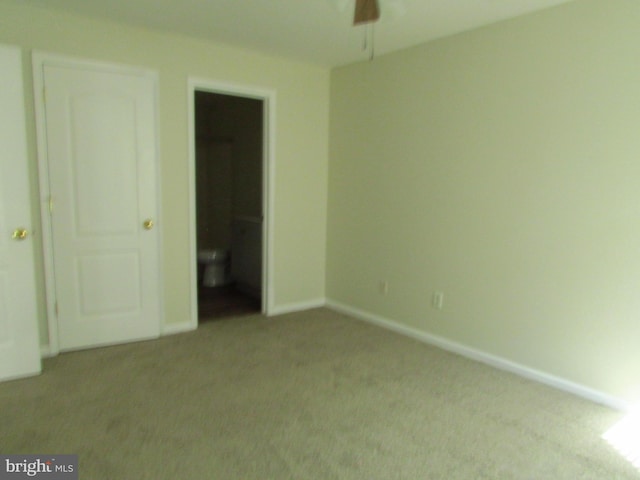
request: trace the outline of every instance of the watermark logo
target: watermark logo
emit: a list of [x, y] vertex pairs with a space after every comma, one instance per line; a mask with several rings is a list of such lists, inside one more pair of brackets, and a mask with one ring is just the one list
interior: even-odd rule
[[78, 480], [78, 455], [0, 455], [0, 480], [36, 479], [59, 480]]

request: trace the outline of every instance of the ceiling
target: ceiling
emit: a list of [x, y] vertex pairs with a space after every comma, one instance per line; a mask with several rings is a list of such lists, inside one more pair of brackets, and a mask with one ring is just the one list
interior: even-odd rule
[[[75, 12], [81, 14], [106, 18], [121, 22], [179, 33], [329, 67], [342, 65], [368, 59], [369, 53], [363, 50], [365, 26], [352, 27], [354, 0], [22, 0], [22, 2]], [[375, 54], [380, 55], [456, 33], [575, 0], [381, 0], [382, 18], [374, 27]]]

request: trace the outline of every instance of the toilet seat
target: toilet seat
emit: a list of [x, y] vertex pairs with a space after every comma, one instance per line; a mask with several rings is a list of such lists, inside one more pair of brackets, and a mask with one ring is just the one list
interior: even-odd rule
[[221, 262], [226, 260], [229, 256], [229, 251], [226, 249], [204, 249], [197, 252], [198, 262], [205, 263], [212, 263], [217, 261]]

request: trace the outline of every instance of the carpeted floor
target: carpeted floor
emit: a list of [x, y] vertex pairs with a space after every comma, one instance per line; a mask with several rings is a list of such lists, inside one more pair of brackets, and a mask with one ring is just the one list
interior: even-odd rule
[[78, 453], [81, 480], [322, 479], [361, 480], [368, 479], [638, 479], [640, 474], [600, 437], [622, 414], [545, 386], [487, 367], [322, 308], [268, 319], [258, 315], [205, 323], [195, 332], [167, 337], [159, 340], [60, 355], [44, 362], [44, 373], [40, 377], [0, 384], [0, 453]]

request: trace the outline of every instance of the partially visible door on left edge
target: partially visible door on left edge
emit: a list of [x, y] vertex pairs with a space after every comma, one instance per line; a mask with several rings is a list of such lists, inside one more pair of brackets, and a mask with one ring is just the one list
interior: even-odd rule
[[26, 144], [24, 101], [21, 52], [17, 47], [0, 45], [0, 68], [2, 83], [0, 90], [0, 372], [0, 381], [38, 374], [41, 370], [36, 307], [35, 274]]

